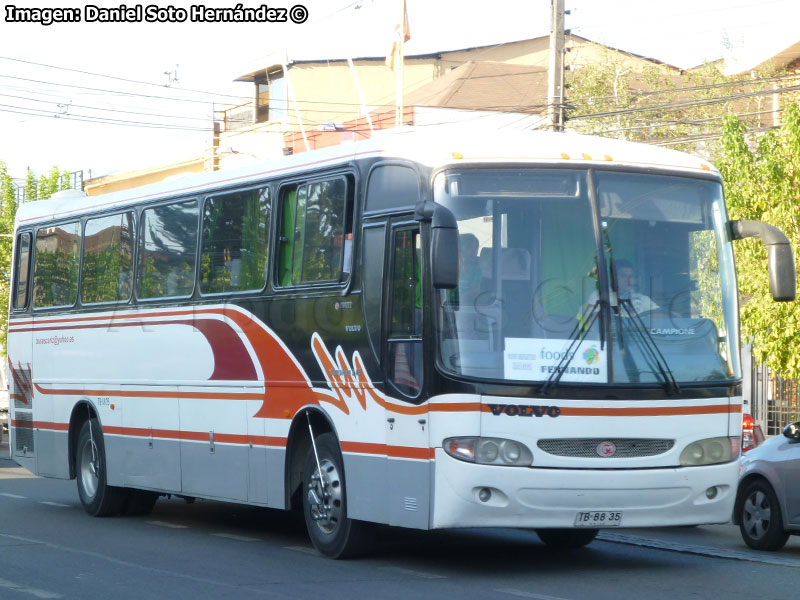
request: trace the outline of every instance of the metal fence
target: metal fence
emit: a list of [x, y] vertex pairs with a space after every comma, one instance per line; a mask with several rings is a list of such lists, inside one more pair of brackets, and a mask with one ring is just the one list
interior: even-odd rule
[[787, 380], [772, 372], [763, 365], [752, 365], [751, 370], [751, 378], [750, 397], [751, 413], [756, 423], [761, 425], [763, 432], [768, 436], [780, 434], [786, 424], [800, 420], [800, 382], [793, 380]]

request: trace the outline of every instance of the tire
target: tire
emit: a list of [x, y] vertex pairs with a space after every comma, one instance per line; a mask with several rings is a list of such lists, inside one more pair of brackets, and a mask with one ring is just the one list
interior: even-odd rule
[[787, 542], [789, 534], [784, 530], [781, 509], [775, 493], [771, 486], [765, 480], [756, 480], [747, 485], [742, 495], [740, 511], [740, 532], [745, 543], [753, 549], [774, 551], [782, 548]]
[[93, 418], [84, 423], [79, 434], [75, 457], [75, 469], [78, 491], [81, 503], [88, 514], [99, 517], [116, 515], [121, 512], [128, 495], [127, 490], [107, 485], [106, 470], [106, 463], [102, 430], [97, 419]]
[[369, 547], [369, 527], [367, 523], [353, 520], [347, 517], [346, 487], [342, 456], [335, 436], [329, 432], [316, 438], [316, 447], [322, 472], [321, 480], [313, 446], [307, 456], [303, 473], [303, 511], [306, 525], [311, 542], [320, 553], [332, 558], [349, 558], [362, 553]]
[[537, 529], [536, 532], [539, 537], [548, 547], [569, 549], [570, 548], [580, 548], [585, 546], [592, 542], [598, 534], [599, 529]]

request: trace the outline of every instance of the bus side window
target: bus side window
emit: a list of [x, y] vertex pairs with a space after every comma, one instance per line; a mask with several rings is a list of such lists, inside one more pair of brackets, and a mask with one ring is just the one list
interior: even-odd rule
[[137, 283], [137, 296], [144, 299], [164, 297], [190, 297], [194, 289], [199, 205], [195, 200], [185, 202], [168, 204], [146, 209], [142, 213], [140, 229]]
[[18, 234], [17, 241], [17, 253], [15, 263], [15, 291], [13, 297], [13, 308], [21, 310], [27, 308], [28, 302], [28, 282], [30, 261], [31, 233], [26, 233]]
[[419, 179], [415, 171], [410, 167], [391, 164], [393, 165], [381, 165], [374, 168], [369, 177], [365, 210], [369, 212], [376, 211], [397, 210], [403, 208], [413, 208], [419, 200]]
[[266, 280], [267, 254], [271, 204], [268, 187], [209, 197], [206, 201], [203, 212], [200, 286], [203, 294], [260, 290], [264, 287]]
[[288, 286], [306, 283], [333, 283], [346, 280], [352, 268], [344, 262], [351, 260], [353, 205], [352, 187], [346, 177], [338, 176], [328, 180], [293, 185], [282, 192], [278, 276], [279, 285]]
[[92, 303], [126, 301], [130, 298], [132, 286], [133, 258], [133, 226], [134, 220], [132, 211], [119, 214], [87, 220], [84, 232], [84, 240], [81, 299], [82, 303]]
[[33, 301], [35, 307], [64, 307], [73, 305], [77, 299], [78, 285], [78, 274], [80, 259], [81, 233], [80, 222], [75, 222], [39, 228], [36, 234], [36, 253], [34, 261], [34, 272]]
[[388, 343], [388, 351], [389, 379], [396, 388], [405, 395], [415, 397], [421, 392], [423, 378], [422, 359], [422, 347], [421, 256], [420, 238], [417, 229], [402, 229], [394, 231], [390, 299], [391, 304]]
[[381, 356], [381, 345], [380, 341], [384, 274], [384, 264], [386, 240], [385, 224], [378, 226], [364, 227], [362, 234], [362, 294], [367, 328], [374, 353], [380, 362]]

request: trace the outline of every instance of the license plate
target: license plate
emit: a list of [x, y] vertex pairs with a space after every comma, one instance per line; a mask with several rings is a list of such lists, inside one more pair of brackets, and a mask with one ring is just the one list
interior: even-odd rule
[[620, 527], [622, 520], [623, 511], [590, 511], [588, 512], [579, 512], [576, 517], [575, 522], [575, 527], [590, 527], [594, 528], [605, 527]]

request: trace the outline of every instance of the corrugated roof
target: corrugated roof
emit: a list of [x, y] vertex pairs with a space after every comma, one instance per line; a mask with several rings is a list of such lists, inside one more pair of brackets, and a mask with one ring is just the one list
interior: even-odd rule
[[481, 62], [469, 61], [430, 83], [405, 95], [406, 105], [415, 105], [477, 110], [491, 110], [539, 113], [545, 109], [547, 92], [547, 69], [542, 67], [491, 62]]

